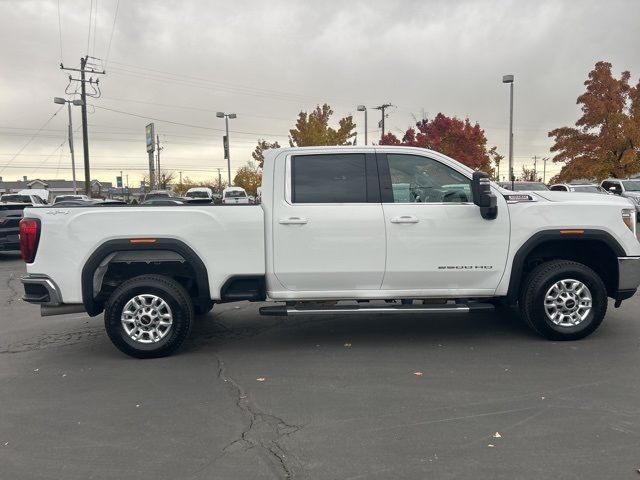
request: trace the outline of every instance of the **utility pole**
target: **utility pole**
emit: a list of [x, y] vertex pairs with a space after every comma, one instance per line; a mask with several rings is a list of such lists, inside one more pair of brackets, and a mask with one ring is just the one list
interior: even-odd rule
[[379, 127], [380, 125], [382, 130], [382, 134], [381, 138], [384, 137], [385, 131], [385, 119], [386, 115], [385, 114], [385, 110], [389, 107], [394, 106], [390, 103], [386, 103], [379, 106], [373, 108], [381, 111], [381, 122], [379, 123]]
[[180, 171], [179, 174], [180, 181], [180, 185], [182, 185], [182, 171]]
[[534, 165], [533, 169], [534, 175], [534, 181], [537, 181], [537, 156], [535, 156], [533, 157], [534, 161]]
[[82, 120], [83, 144], [85, 183], [85, 194], [91, 198], [90, 180], [91, 182], [90, 173], [89, 146], [88, 143], [88, 126], [86, 100], [85, 71], [86, 61], [86, 56], [80, 59], [81, 65], [81, 96], [82, 104], [81, 108]]
[[546, 157], [542, 159], [543, 163], [543, 183], [547, 184], [546, 183], [546, 163], [549, 158], [547, 157]]
[[[100, 71], [94, 69], [92, 64], [88, 69], [89, 57], [93, 60], [100, 60], [96, 58], [87, 56], [80, 58], [80, 69], [70, 68], [65, 67], [61, 62], [60, 67], [61, 70], [80, 72], [80, 79], [76, 79], [69, 75], [69, 83], [74, 82], [80, 82], [82, 103], [81, 107], [82, 117], [83, 147], [85, 176], [85, 194], [90, 197], [91, 195], [91, 189], [90, 184], [91, 180], [89, 154], [88, 133], [87, 108], [87, 96], [95, 98], [99, 98], [101, 95], [99, 87], [99, 79], [93, 79], [93, 76], [86, 80], [86, 73], [90, 73], [98, 75], [103, 75], [107, 73], [104, 70]], [[86, 83], [90, 84], [94, 91], [87, 95], [86, 87]]]
[[222, 194], [221, 174], [221, 170], [219, 167], [218, 170], [218, 186], [219, 194]]

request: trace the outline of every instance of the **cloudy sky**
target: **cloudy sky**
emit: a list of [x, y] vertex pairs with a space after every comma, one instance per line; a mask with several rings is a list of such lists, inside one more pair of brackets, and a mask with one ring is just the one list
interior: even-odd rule
[[[440, 112], [480, 122], [490, 143], [506, 156], [508, 141], [508, 87], [500, 82], [503, 74], [515, 74], [514, 152], [516, 173], [524, 163], [532, 167], [534, 156], [549, 156], [549, 129], [574, 123], [580, 111], [575, 103], [588, 73], [599, 59], [613, 63], [615, 73], [630, 69], [635, 84], [640, 76], [640, 0], [559, 0], [324, 1], [102, 0], [0, 0], [0, 143], [0, 174], [5, 180], [21, 178], [71, 178], [70, 157], [66, 140], [67, 111], [52, 103], [53, 96], [64, 96], [68, 74], [59, 70], [59, 63], [75, 68], [85, 53], [100, 58], [108, 74], [100, 77], [101, 99], [92, 99], [89, 114], [92, 177], [112, 181], [122, 169], [133, 186], [148, 167], [144, 141], [144, 125], [154, 120], [164, 148], [161, 158], [163, 167], [193, 178], [217, 178], [217, 168], [227, 169], [222, 150], [223, 120], [215, 118], [215, 111], [237, 112], [238, 118], [231, 121], [232, 172], [246, 162], [259, 137], [284, 144], [298, 112], [327, 101], [339, 116], [354, 114], [361, 144], [364, 140], [363, 116], [355, 106], [392, 103], [386, 127], [398, 135], [423, 115], [431, 117]], [[82, 162], [80, 109], [74, 106], [77, 164]], [[369, 112], [369, 140], [378, 139], [378, 111]], [[547, 178], [560, 169], [548, 163]]]

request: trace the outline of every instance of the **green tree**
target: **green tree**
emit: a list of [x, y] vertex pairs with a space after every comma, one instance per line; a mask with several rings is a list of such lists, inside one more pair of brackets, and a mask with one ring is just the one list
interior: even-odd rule
[[270, 149], [279, 148], [281, 147], [277, 141], [270, 143], [263, 139], [259, 139], [257, 145], [252, 153], [252, 157], [261, 170], [263, 168], [264, 160], [264, 151]]
[[289, 142], [290, 146], [300, 146], [349, 145], [353, 144], [352, 140], [356, 135], [355, 130], [356, 126], [353, 122], [353, 117], [350, 115], [339, 120], [338, 125], [338, 129], [334, 129], [328, 126], [330, 118], [334, 112], [329, 105], [325, 103], [321, 106], [317, 105], [315, 109], [310, 113], [300, 111], [294, 128], [289, 131]]
[[635, 87], [629, 86], [630, 74], [627, 70], [617, 79], [612, 75], [610, 63], [599, 61], [585, 80], [586, 92], [578, 97], [577, 104], [581, 105], [582, 115], [576, 122], [574, 127], [563, 127], [552, 130], [548, 135], [556, 140], [550, 151], [557, 152], [552, 162], [564, 164], [560, 172], [553, 180], [560, 181], [568, 181], [578, 178], [595, 178], [599, 180], [608, 177], [624, 178], [640, 172], [640, 81]]

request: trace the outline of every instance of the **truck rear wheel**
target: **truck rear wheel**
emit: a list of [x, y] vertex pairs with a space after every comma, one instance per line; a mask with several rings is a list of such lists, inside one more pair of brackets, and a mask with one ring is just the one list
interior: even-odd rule
[[607, 308], [607, 294], [605, 285], [597, 273], [585, 265], [567, 260], [552, 260], [539, 265], [528, 275], [521, 289], [519, 305], [521, 314], [532, 329], [545, 338], [552, 340], [576, 340], [586, 337], [596, 330], [603, 321]]
[[107, 334], [115, 346], [127, 355], [138, 358], [155, 358], [169, 355], [178, 349], [190, 333], [193, 316], [193, 307], [189, 295], [183, 287], [171, 278], [160, 275], [142, 275], [126, 281], [113, 292], [106, 303], [104, 317]]

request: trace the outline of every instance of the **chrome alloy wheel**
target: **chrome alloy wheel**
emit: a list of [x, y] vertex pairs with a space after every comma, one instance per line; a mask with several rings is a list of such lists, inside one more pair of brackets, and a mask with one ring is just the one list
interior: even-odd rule
[[575, 279], [563, 279], [553, 284], [546, 293], [545, 297], [544, 306], [547, 317], [556, 325], [563, 327], [572, 327], [577, 325], [584, 321], [591, 311], [592, 307], [592, 299], [591, 292], [585, 284]]
[[133, 340], [137, 342], [148, 344], [157, 342], [164, 338], [170, 331], [173, 323], [173, 318], [171, 309], [167, 303], [160, 297], [150, 294], [142, 294], [134, 297], [128, 301], [122, 311], [121, 320], [122, 325], [127, 335]]

